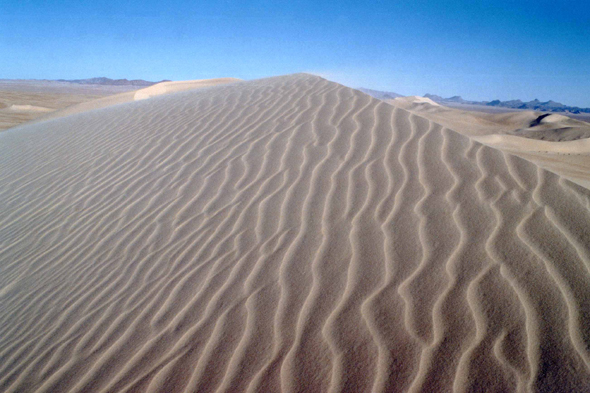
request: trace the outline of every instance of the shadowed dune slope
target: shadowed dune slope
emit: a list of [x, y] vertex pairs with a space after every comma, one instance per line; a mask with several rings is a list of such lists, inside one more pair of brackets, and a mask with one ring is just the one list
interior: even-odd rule
[[297, 74], [157, 97], [15, 128], [0, 136], [0, 391], [77, 392], [107, 391], [202, 392], [312, 392], [587, 391], [590, 386], [590, 191], [522, 159], [481, 144], [426, 119], [319, 77]]

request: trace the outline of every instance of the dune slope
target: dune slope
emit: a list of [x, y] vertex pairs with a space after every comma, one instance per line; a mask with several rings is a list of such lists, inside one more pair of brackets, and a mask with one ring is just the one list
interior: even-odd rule
[[56, 118], [69, 116], [87, 111], [105, 108], [115, 105], [146, 99], [158, 96], [182, 91], [200, 89], [240, 81], [239, 79], [233, 78], [219, 78], [215, 79], [194, 80], [162, 82], [156, 84], [139, 90], [129, 91], [74, 105], [47, 115], [40, 119], [42, 121]]
[[441, 392], [454, 391], [583, 391], [590, 386], [590, 191], [520, 158], [496, 150], [414, 114], [319, 77], [299, 74], [160, 96], [19, 127], [0, 134], [0, 324], [0, 390], [52, 392], [125, 391], [195, 392], [258, 391]]
[[460, 110], [446, 107], [433, 103], [425, 102], [423, 97], [404, 97], [386, 101], [394, 106], [407, 110], [414, 114], [428, 119], [496, 149], [518, 156], [586, 188], [590, 190], [590, 123], [580, 121], [556, 114], [543, 114], [531, 111], [512, 112], [499, 114]]

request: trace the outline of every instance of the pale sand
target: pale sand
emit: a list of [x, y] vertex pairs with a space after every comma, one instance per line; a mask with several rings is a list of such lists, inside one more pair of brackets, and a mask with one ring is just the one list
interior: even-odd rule
[[0, 80], [0, 89], [0, 131], [31, 121], [43, 121], [54, 118], [62, 117], [91, 110], [133, 101], [176, 92], [214, 86], [239, 81], [235, 78], [220, 78], [214, 79], [184, 81], [162, 82], [152, 86], [138, 90], [136, 86], [80, 85], [66, 82], [46, 81], [6, 81]]
[[590, 387], [590, 191], [530, 162], [485, 145], [420, 116], [318, 77], [300, 74], [170, 94], [93, 110], [0, 132], [0, 365], [0, 391], [79, 392], [100, 391], [221, 392], [336, 391], [436, 392], [587, 391]]
[[0, 80], [0, 131], [46, 116], [46, 112], [55, 111], [84, 102], [115, 94], [137, 89], [137, 87], [129, 86], [86, 85], [64, 82], [40, 80]]
[[468, 111], [442, 106], [426, 98], [410, 96], [385, 101], [391, 104], [428, 118], [450, 128], [471, 136], [497, 134], [508, 134], [533, 139], [551, 141], [567, 141], [590, 138], [590, 124], [576, 119], [557, 114], [528, 111], [516, 111], [500, 113], [489, 113], [473, 111]]
[[589, 189], [590, 185], [590, 124], [557, 114], [546, 114], [530, 111], [523, 111], [498, 114], [459, 110], [437, 105], [430, 105], [418, 102], [412, 96], [386, 101], [398, 108], [402, 108], [470, 137], [489, 146], [517, 155]]
[[210, 87], [228, 83], [237, 82], [241, 79], [231, 78], [218, 78], [216, 79], [193, 80], [187, 81], [178, 81], [162, 82], [157, 84], [137, 91], [134, 95], [134, 100], [139, 100], [161, 95], [182, 91], [198, 89], [199, 88]]
[[[0, 131], [13, 127], [44, 116], [48, 112], [52, 112], [73, 105], [99, 98], [105, 94], [89, 94], [87, 89], [82, 92], [71, 91], [71, 89], [64, 91], [57, 91], [55, 88], [47, 91], [45, 85], [41, 84], [24, 83], [20, 84], [15, 83], [9, 84], [0, 82]], [[37, 91], [32, 91], [35, 87], [37, 85]], [[23, 86], [27, 88], [22, 91]]]
[[135, 91], [126, 92], [98, 99], [72, 106], [44, 117], [42, 120], [63, 117], [92, 110], [105, 108], [116, 105], [141, 100], [162, 95], [220, 85], [240, 81], [239, 79], [233, 78], [218, 78], [216, 79], [197, 80], [166, 82], [162, 82], [152, 86]]
[[49, 112], [53, 111], [53, 109], [45, 107], [30, 105], [31, 104], [21, 105], [14, 104], [7, 108], [13, 111], [26, 111]]

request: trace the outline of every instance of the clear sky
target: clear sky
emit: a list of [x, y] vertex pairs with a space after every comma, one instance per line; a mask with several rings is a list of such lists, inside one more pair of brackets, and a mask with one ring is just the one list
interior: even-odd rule
[[0, 78], [69, 79], [103, 76], [118, 78], [157, 80], [165, 79], [182, 80], [232, 76], [247, 79], [301, 72], [312, 72], [353, 87], [364, 87], [393, 91], [406, 95], [432, 93], [444, 96], [461, 95], [467, 99], [551, 99], [571, 105], [590, 107], [590, 0], [524, 0], [462, 1], [456, 0], [320, 1], [232, 1], [120, 0], [116, 1], [20, 0], [0, 0]]

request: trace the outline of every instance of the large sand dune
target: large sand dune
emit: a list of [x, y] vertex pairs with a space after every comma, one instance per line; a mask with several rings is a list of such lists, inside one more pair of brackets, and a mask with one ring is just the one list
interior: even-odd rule
[[216, 79], [193, 80], [185, 81], [177, 81], [161, 82], [145, 88], [133, 91], [129, 91], [73, 105], [45, 116], [41, 120], [45, 120], [73, 115], [74, 114], [105, 108], [115, 105], [131, 102], [187, 90], [193, 90], [225, 84], [240, 81], [239, 79], [233, 78], [218, 78]]
[[235, 82], [240, 80], [233, 78], [220, 78], [214, 79], [161, 82], [145, 88], [137, 90], [137, 86], [127, 85], [122, 86], [77, 84], [68, 82], [27, 80], [21, 81], [7, 80], [0, 80], [0, 131], [28, 122], [36, 122], [66, 116], [91, 110], [176, 92], [214, 86], [221, 84]]
[[18, 127], [0, 135], [0, 391], [61, 391], [262, 392], [293, 391], [401, 392], [506, 391], [581, 392], [590, 390], [590, 191], [530, 162], [485, 145], [427, 119], [319, 77], [299, 74], [154, 97]]

